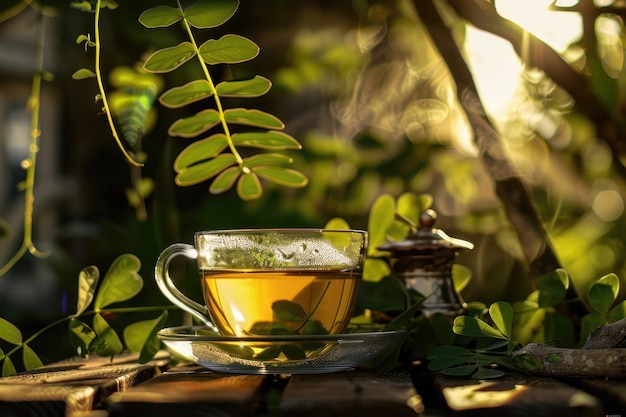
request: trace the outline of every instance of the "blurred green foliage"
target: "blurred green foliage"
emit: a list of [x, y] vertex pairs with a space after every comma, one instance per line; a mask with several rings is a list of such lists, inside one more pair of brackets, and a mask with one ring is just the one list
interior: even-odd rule
[[[85, 264], [108, 264], [122, 252], [134, 253], [142, 260], [143, 276], [148, 276], [160, 249], [175, 241], [190, 241], [195, 230], [248, 227], [320, 227], [333, 217], [344, 217], [353, 227], [366, 228], [377, 198], [384, 194], [396, 197], [408, 192], [431, 194], [439, 219], [438, 226], [451, 235], [475, 242], [476, 249], [458, 260], [472, 270], [473, 279], [463, 290], [464, 299], [489, 304], [502, 299], [515, 303], [539, 302], [531, 298], [539, 283], [532, 283], [515, 235], [493, 190], [493, 182], [477, 157], [462, 114], [453, 97], [453, 83], [409, 1], [400, 0], [357, 0], [350, 2], [290, 2], [282, 0], [243, 3], [240, 11], [219, 30], [256, 39], [262, 52], [253, 62], [219, 66], [215, 80], [240, 79], [260, 73], [273, 81], [273, 89], [259, 99], [258, 106], [284, 120], [287, 132], [302, 144], [303, 150], [292, 154], [293, 166], [310, 178], [307, 188], [286, 189], [268, 184], [260, 201], [241, 202], [233, 192], [212, 196], [204, 185], [176, 188], [172, 166], [177, 155], [189, 144], [182, 138], [169, 138], [165, 132], [182, 113], [157, 107], [152, 127], [146, 133], [141, 147], [147, 159], [142, 175], [155, 181], [139, 196], [146, 197], [147, 220], [138, 219], [125, 197], [130, 171], [116, 153], [89, 91], [78, 90], [70, 74], [89, 63], [92, 57], [74, 43], [78, 34], [90, 32], [91, 18], [62, 0], [36, 0], [26, 7], [23, 1], [15, 0], [2, 5], [0, 20], [27, 15], [27, 26], [35, 23], [30, 7], [46, 6], [54, 26], [55, 47], [48, 52], [58, 57], [55, 80], [48, 84], [58, 91], [63, 113], [62, 175], [76, 179], [79, 189], [76, 208], [60, 207], [59, 225], [51, 239], [52, 256], [46, 262], [70, 300], [76, 299], [75, 277]], [[535, 69], [527, 68], [520, 74], [521, 84], [506, 118], [498, 123], [508, 152], [529, 188], [563, 266], [578, 293], [586, 295], [598, 277], [615, 272], [616, 277], [626, 277], [624, 205], [625, 185], [614, 165], [611, 152], [591, 123], [557, 84]], [[162, 1], [121, 1], [116, 9], [102, 13], [103, 72], [109, 73], [122, 66], [133, 68], [150, 52], [183, 42], [185, 33], [174, 31], [153, 32], [136, 21], [142, 11]], [[610, 88], [612, 108], [619, 113], [624, 107], [624, 70], [616, 68], [607, 82], [606, 72], [595, 71], [589, 75], [601, 94]], [[167, 87], [179, 86], [199, 76], [198, 68], [186, 65], [162, 78]], [[162, 299], [150, 280], [138, 303]], [[461, 43], [466, 25], [449, 14]], [[550, 121], [554, 129], [539, 130], [537, 120]], [[621, 278], [619, 300], [626, 286]]]

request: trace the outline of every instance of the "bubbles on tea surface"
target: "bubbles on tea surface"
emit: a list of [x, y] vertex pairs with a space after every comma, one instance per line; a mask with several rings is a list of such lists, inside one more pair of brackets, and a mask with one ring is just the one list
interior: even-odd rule
[[360, 246], [348, 248], [347, 255], [324, 238], [312, 238], [276, 233], [273, 234], [213, 235], [210, 240], [206, 242], [206, 249], [215, 255], [213, 261], [219, 260], [225, 266], [240, 268], [248, 267], [253, 268], [277, 268], [299, 266], [323, 268], [356, 268], [359, 264], [361, 256]]

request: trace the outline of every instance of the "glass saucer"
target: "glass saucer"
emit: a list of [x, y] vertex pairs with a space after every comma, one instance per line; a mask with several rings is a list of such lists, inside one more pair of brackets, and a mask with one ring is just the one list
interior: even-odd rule
[[338, 372], [366, 363], [385, 353], [391, 352], [405, 337], [406, 331], [402, 330], [330, 335], [278, 335], [238, 337], [220, 335], [203, 326], [182, 326], [162, 329], [156, 334], [171, 351], [210, 370], [227, 373], [258, 374], [312, 374]]

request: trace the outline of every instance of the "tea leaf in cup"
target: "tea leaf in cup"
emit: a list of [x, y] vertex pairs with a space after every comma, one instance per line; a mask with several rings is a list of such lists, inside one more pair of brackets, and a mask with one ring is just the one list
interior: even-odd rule
[[291, 327], [279, 322], [268, 322], [264, 321], [262, 322], [256, 322], [251, 328], [248, 333], [252, 335], [290, 335], [294, 334], [294, 329]]
[[267, 348], [266, 348], [261, 351], [256, 355], [255, 359], [260, 360], [264, 360], [275, 359], [281, 354], [282, 350], [281, 346], [271, 346]]
[[320, 323], [316, 321], [308, 320], [302, 328], [301, 333], [303, 335], [320, 335], [327, 334], [327, 332], [324, 328]]
[[279, 300], [272, 303], [272, 309], [276, 315], [278, 319], [290, 322], [297, 322], [302, 321], [307, 319], [307, 315], [303, 308], [298, 304], [294, 302], [287, 300]]
[[299, 360], [306, 359], [307, 356], [304, 350], [294, 345], [284, 345], [281, 347], [282, 351], [287, 358], [291, 360]]

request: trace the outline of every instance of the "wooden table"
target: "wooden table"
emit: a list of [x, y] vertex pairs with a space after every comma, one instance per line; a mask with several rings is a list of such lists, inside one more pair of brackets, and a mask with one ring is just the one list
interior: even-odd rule
[[308, 375], [240, 375], [216, 373], [192, 364], [173, 364], [166, 352], [160, 352], [154, 361], [142, 365], [137, 363], [134, 355], [119, 356], [112, 362], [108, 359], [74, 360], [48, 366], [36, 371], [0, 379], [0, 417], [79, 417], [240, 416], [297, 417], [320, 416], [324, 417], [343, 416], [383, 417], [392, 416], [503, 416], [507, 417], [610, 416], [626, 417], [626, 380], [587, 380], [565, 381], [514, 374], [490, 381], [476, 381], [465, 378], [448, 378], [425, 371], [419, 366], [382, 373], [361, 369], [332, 374]]

